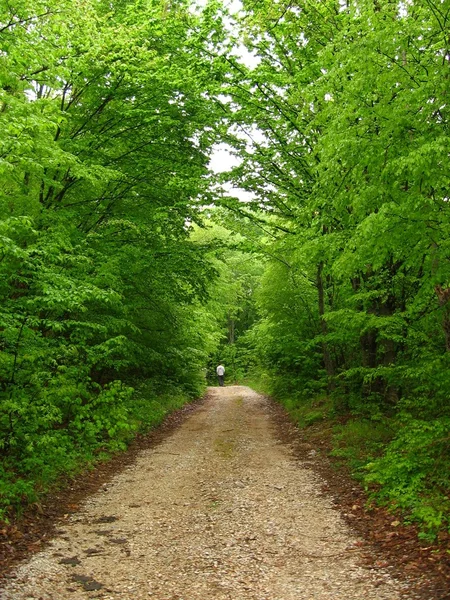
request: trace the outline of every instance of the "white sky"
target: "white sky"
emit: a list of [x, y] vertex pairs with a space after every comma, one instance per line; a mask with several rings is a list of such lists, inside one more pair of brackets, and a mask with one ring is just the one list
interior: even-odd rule
[[230, 170], [231, 168], [240, 164], [240, 160], [234, 156], [230, 152], [230, 148], [226, 143], [221, 143], [215, 145], [211, 160], [209, 164], [210, 169], [216, 173], [221, 173]]
[[[226, 144], [222, 143], [215, 146], [209, 166], [212, 171], [216, 173], [221, 173], [230, 170], [231, 168], [240, 164], [240, 160], [230, 153], [230, 147]], [[225, 191], [226, 195], [237, 197], [244, 202], [249, 201], [255, 198], [254, 194], [246, 191], [240, 188], [233, 187], [231, 184], [224, 184], [223, 187]]]
[[[240, 160], [230, 152], [231, 148], [225, 143], [215, 144], [209, 166], [214, 173], [220, 173], [228, 171], [235, 166], [240, 165]], [[253, 67], [257, 65], [259, 61], [257, 57], [253, 56], [243, 45], [236, 46], [235, 54], [241, 58], [248, 67]], [[226, 184], [222, 187], [227, 191], [229, 195], [237, 197], [243, 201], [247, 201], [254, 198], [255, 195], [240, 188], [235, 188], [230, 184]], [[238, 13], [242, 8], [242, 4], [240, 0], [229, 0], [222, 3], [229, 9], [231, 13]], [[196, 4], [201, 7], [205, 5], [207, 0], [196, 0]]]

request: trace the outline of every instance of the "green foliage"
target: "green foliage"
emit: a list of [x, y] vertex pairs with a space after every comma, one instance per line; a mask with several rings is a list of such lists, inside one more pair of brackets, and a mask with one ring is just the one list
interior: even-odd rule
[[450, 339], [449, 180], [445, 162], [449, 145], [448, 76], [448, 40], [449, 14], [442, 3], [349, 2], [291, 3], [245, 0], [243, 13], [235, 17], [235, 26], [256, 60], [252, 67], [230, 60], [222, 107], [227, 138], [241, 162], [223, 177], [254, 195], [245, 205], [224, 197], [221, 202], [233, 216], [242, 214], [264, 229], [265, 237], [250, 245], [265, 255], [265, 269], [257, 294], [258, 318], [246, 335], [251, 373], [268, 373], [272, 380], [271, 391], [286, 401], [296, 421], [319, 420], [319, 414], [309, 405], [310, 399], [326, 392], [332, 405], [329, 414], [347, 420], [334, 434], [335, 452], [359, 469], [370, 461], [370, 480], [377, 484], [373, 496], [396, 505], [433, 530], [447, 523], [448, 507], [445, 500], [450, 460], [443, 447], [449, 416], [448, 404]]
[[328, 398], [318, 396], [305, 399], [290, 395], [282, 397], [282, 403], [289, 413], [294, 421], [300, 428], [305, 429], [317, 423], [322, 423], [330, 416], [332, 409]]
[[[143, 433], [160, 424], [168, 413], [184, 405], [189, 399], [184, 390], [172, 386], [166, 388], [164, 395], [152, 381], [140, 383], [135, 390], [116, 381], [88, 396], [85, 403], [65, 394], [71, 393], [68, 389], [61, 390], [60, 402], [71, 402], [73, 418], [67, 427], [59, 419], [56, 426], [50, 427], [47, 415], [43, 415], [39, 423], [34, 419], [21, 423], [21, 427], [11, 442], [0, 471], [0, 517], [6, 519], [12, 510], [20, 512], [26, 504], [35, 502], [41, 494], [47, 492], [60, 482], [64, 483], [67, 479], [100, 460], [105, 460], [114, 453], [125, 449], [136, 433]], [[56, 404], [56, 390], [52, 399]], [[35, 415], [38, 411], [30, 403]]]
[[[209, 253], [209, 258], [218, 276], [211, 287], [209, 299], [206, 306], [208, 312], [215, 317], [215, 328], [212, 337], [214, 351], [209, 354], [207, 376], [211, 384], [217, 384], [216, 371], [217, 365], [223, 363], [226, 369], [226, 382], [235, 382], [242, 378], [254, 362], [253, 355], [253, 343], [249, 336], [251, 328], [257, 318], [256, 295], [263, 269], [263, 259], [248, 246], [246, 236], [252, 233], [250, 224], [244, 220], [234, 219], [231, 224], [222, 210], [211, 211], [203, 227], [193, 231], [192, 240], [202, 244]], [[226, 224], [234, 227], [234, 231], [224, 226]], [[218, 224], [218, 220], [224, 224]]]
[[394, 507], [403, 509], [413, 521], [418, 521], [427, 534], [434, 534], [443, 526], [449, 527], [448, 517], [450, 506], [448, 492], [450, 481], [448, 466], [449, 462], [449, 444], [450, 418], [436, 418], [432, 420], [419, 420], [405, 414], [399, 425], [400, 429], [394, 439], [388, 446], [383, 456], [369, 462], [366, 466], [367, 473], [364, 479], [368, 485], [377, 484], [374, 495]]
[[[210, 39], [220, 40], [224, 33], [213, 9], [194, 15], [187, 1], [164, 6], [159, 2], [104, 3], [91, 0], [32, 1], [3, 5], [0, 9], [0, 226], [0, 452], [2, 456], [2, 509], [33, 500], [59, 477], [73, 472], [102, 453], [122, 450], [136, 431], [158, 423], [168, 410], [204, 391], [206, 359], [215, 347], [215, 318], [205, 306], [216, 271], [201, 247], [190, 239], [192, 223], [201, 219], [200, 206], [209, 199], [208, 160], [216, 135], [212, 128], [218, 109], [207, 94], [220, 87], [220, 72], [209, 52]], [[152, 381], [153, 391], [149, 396], [133, 391], [145, 380]]]
[[343, 458], [358, 475], [361, 479], [360, 469], [366, 466], [368, 461], [383, 454], [386, 446], [392, 439], [394, 435], [392, 428], [392, 424], [386, 419], [376, 421], [367, 419], [351, 419], [343, 424], [339, 424], [334, 427], [332, 443], [333, 443], [333, 449], [331, 455], [339, 458]]
[[[292, 3], [244, 0], [242, 13], [232, 16], [215, 0], [196, 13], [188, 0], [109, 3], [93, 0], [29, 0], [0, 6], [0, 441], [4, 509], [31, 500], [61, 474], [73, 472], [102, 452], [121, 450], [136, 431], [160, 421], [167, 410], [200, 393], [218, 362], [225, 362], [227, 381], [254, 379], [285, 401], [298, 423], [306, 427], [329, 417], [347, 419], [334, 433], [335, 452], [359, 468], [369, 461], [366, 478], [378, 498], [402, 508], [432, 532], [447, 523], [449, 386], [450, 326], [450, 258], [447, 157], [449, 144], [448, 77], [448, 18], [443, 3], [340, 2]], [[214, 177], [206, 165], [216, 142], [226, 142], [238, 157], [238, 166]], [[245, 204], [220, 190], [225, 181], [252, 194]], [[235, 48], [242, 41], [256, 59], [252, 68], [236, 56]], [[138, 391], [145, 380], [152, 390]]]

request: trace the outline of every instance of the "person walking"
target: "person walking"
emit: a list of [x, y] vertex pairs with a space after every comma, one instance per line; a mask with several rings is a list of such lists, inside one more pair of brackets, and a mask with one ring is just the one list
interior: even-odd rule
[[216, 369], [217, 377], [218, 375], [219, 386], [224, 386], [224, 379], [225, 369], [223, 365], [219, 364]]

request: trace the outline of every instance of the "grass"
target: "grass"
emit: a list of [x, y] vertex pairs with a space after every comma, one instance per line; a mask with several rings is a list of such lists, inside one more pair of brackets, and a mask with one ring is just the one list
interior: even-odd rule
[[221, 438], [217, 438], [214, 442], [214, 448], [217, 453], [220, 454], [223, 458], [230, 459], [232, 458], [235, 452], [235, 443], [233, 440]]
[[239, 380], [238, 384], [250, 387], [257, 392], [266, 395], [270, 395], [272, 390], [271, 389], [271, 380], [269, 376], [264, 373], [256, 375], [249, 375]]
[[393, 438], [394, 433], [387, 421], [375, 421], [367, 419], [353, 418], [344, 423], [334, 425], [333, 430], [331, 455], [343, 460], [355, 472], [364, 467], [369, 461], [378, 456], [380, 456], [385, 448]]
[[433, 541], [439, 533], [447, 531], [449, 520], [448, 471], [445, 467], [448, 462], [448, 430], [441, 421], [434, 422], [415, 420], [411, 423], [400, 422], [389, 413], [383, 414], [380, 410], [373, 412], [372, 407], [362, 403], [358, 412], [351, 412], [346, 401], [342, 403], [323, 394], [307, 397], [305, 392], [291, 392], [283, 380], [271, 384], [267, 378], [249, 378], [243, 382], [257, 391], [271, 395], [285, 408], [292, 420], [302, 431], [302, 439], [311, 445], [326, 451], [331, 458], [336, 469], [344, 469], [364, 485], [372, 500], [387, 507], [408, 522], [418, 523], [421, 537], [426, 541]]
[[303, 430], [303, 435], [310, 442], [326, 439], [330, 448], [329, 454], [339, 460], [340, 464], [348, 466], [357, 477], [359, 470], [375, 457], [380, 456], [385, 448], [394, 437], [394, 433], [387, 419], [371, 419], [367, 417], [343, 415], [336, 414], [332, 399], [323, 395], [306, 399], [291, 396], [280, 399], [283, 405], [296, 425]]

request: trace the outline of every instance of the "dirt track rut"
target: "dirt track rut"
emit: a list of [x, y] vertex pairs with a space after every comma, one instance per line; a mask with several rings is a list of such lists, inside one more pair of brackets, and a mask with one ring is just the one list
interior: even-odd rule
[[81, 511], [61, 523], [58, 534], [45, 549], [17, 569], [16, 576], [0, 593], [2, 600], [83, 600], [95, 598], [106, 600], [137, 600], [153, 598], [159, 600], [395, 600], [405, 595], [404, 585], [394, 580], [386, 570], [369, 571], [362, 566], [360, 542], [347, 527], [331, 502], [320, 493], [321, 481], [293, 457], [289, 447], [277, 439], [267, 400], [246, 387], [230, 386], [223, 388], [211, 388], [204, 404], [177, 430], [157, 447], [142, 452], [136, 461], [86, 502]]

